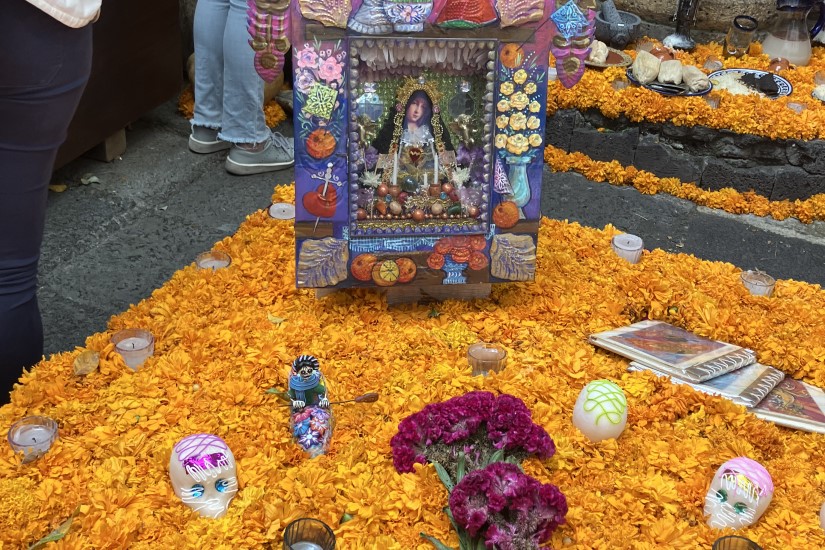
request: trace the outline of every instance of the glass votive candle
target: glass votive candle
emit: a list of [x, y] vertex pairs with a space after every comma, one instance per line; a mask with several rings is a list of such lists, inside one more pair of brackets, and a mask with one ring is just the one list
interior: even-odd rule
[[711, 55], [706, 59], [704, 63], [703, 68], [709, 71], [716, 71], [721, 70], [724, 66], [722, 62], [718, 57]]
[[553, 67], [548, 67], [547, 72], [547, 78], [548, 82], [555, 81], [558, 77], [557, 73], [557, 69]]
[[613, 81], [612, 80], [611, 86], [612, 86], [614, 90], [619, 91], [623, 90], [629, 87], [629, 83], [626, 81], [622, 79], [617, 79]]
[[479, 342], [468, 346], [467, 358], [472, 370], [472, 376], [482, 375], [486, 375], [491, 372], [499, 372], [505, 367], [507, 354], [506, 350], [499, 345], [483, 342]]
[[227, 267], [231, 264], [231, 257], [226, 253], [221, 251], [214, 250], [202, 253], [196, 257], [196, 265], [201, 269], [208, 269], [215, 270]]
[[788, 103], [787, 104], [787, 108], [797, 113], [797, 114], [801, 114], [806, 108], [804, 104], [796, 102], [790, 102]]
[[744, 285], [753, 296], [771, 296], [774, 290], [775, 283], [775, 279], [766, 273], [759, 270], [748, 270], [741, 273], [740, 277]]
[[757, 544], [749, 539], [739, 536], [725, 536], [718, 539], [713, 543], [712, 550], [762, 550], [762, 548]]
[[58, 425], [53, 419], [42, 416], [29, 416], [15, 422], [8, 431], [8, 441], [14, 452], [23, 454], [23, 464], [29, 463], [44, 455], [58, 437]]
[[112, 336], [111, 341], [115, 346], [116, 351], [122, 356], [127, 366], [132, 370], [136, 370], [143, 364], [145, 360], [152, 356], [154, 351], [154, 337], [149, 331], [142, 329], [125, 329], [116, 333]]
[[815, 73], [814, 78], [814, 83], [817, 85], [821, 85], [825, 84], [825, 70], [820, 70]]
[[719, 107], [721, 99], [718, 95], [703, 95], [704, 100], [712, 109], [716, 109]]
[[271, 218], [282, 220], [294, 219], [295, 215], [295, 205], [288, 203], [274, 203], [269, 206], [268, 212]]
[[332, 529], [323, 522], [319, 520], [311, 518], [300, 518], [287, 525], [284, 532], [284, 550], [334, 550], [336, 542]]
[[611, 247], [616, 254], [633, 264], [638, 263], [642, 255], [643, 249], [643, 240], [637, 236], [629, 234], [621, 234], [613, 237], [611, 241]]

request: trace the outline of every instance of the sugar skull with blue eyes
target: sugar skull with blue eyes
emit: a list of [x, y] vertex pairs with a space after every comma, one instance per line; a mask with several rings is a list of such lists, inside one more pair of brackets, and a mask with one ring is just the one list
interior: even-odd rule
[[170, 460], [169, 471], [175, 494], [188, 506], [204, 517], [215, 518], [222, 517], [226, 512], [230, 502], [237, 492], [238, 488], [235, 459], [227, 444], [220, 438], [211, 434], [194, 434], [184, 438], [175, 445]]
[[705, 498], [704, 512], [710, 527], [720, 529], [730, 527], [736, 529], [749, 526], [756, 522], [767, 509], [772, 499], [774, 488], [771, 477], [765, 468], [755, 461], [745, 457], [738, 457], [725, 462], [716, 472]]

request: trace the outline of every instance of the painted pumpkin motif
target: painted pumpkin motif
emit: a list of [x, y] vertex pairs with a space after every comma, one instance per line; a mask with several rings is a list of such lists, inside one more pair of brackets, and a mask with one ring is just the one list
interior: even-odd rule
[[337, 141], [333, 134], [324, 129], [318, 128], [310, 133], [305, 142], [306, 149], [309, 155], [316, 159], [323, 159], [331, 155], [334, 151], [337, 145]]
[[524, 53], [522, 49], [518, 44], [512, 43], [507, 43], [501, 48], [500, 55], [500, 61], [503, 66], [507, 68], [512, 69], [521, 65], [524, 59]]

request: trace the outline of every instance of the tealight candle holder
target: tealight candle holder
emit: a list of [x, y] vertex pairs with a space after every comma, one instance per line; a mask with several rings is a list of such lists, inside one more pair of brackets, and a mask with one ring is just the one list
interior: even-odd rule
[[275, 219], [283, 220], [294, 219], [295, 217], [295, 206], [288, 203], [272, 203], [268, 210], [269, 216]]
[[719, 107], [721, 99], [718, 95], [706, 95], [702, 97], [708, 105], [713, 109], [717, 109]]
[[820, 70], [815, 73], [814, 78], [814, 83], [817, 85], [821, 85], [825, 84], [825, 70]]
[[611, 247], [616, 254], [631, 263], [636, 264], [641, 258], [643, 250], [643, 240], [637, 236], [629, 234], [621, 234], [613, 237], [611, 241]]
[[336, 543], [334, 534], [331, 528], [321, 521], [313, 518], [300, 518], [287, 525], [284, 532], [284, 550], [334, 550]]
[[712, 550], [762, 550], [762, 548], [756, 543], [744, 537], [730, 535], [732, 536], [725, 536], [718, 539], [713, 543]]
[[154, 349], [154, 337], [149, 331], [142, 329], [125, 329], [116, 333], [112, 336], [111, 341], [115, 346], [116, 351], [122, 356], [127, 366], [131, 369], [136, 371], [144, 362], [147, 359], [153, 355]]
[[721, 70], [724, 66], [722, 62], [718, 57], [711, 55], [706, 59], [704, 63], [703, 68], [711, 72]]
[[553, 67], [548, 67], [547, 72], [547, 78], [548, 82], [557, 80], [558, 76], [557, 74], [557, 70]]
[[749, 270], [743, 271], [740, 275], [743, 284], [747, 288], [751, 295], [758, 296], [772, 296], [776, 280], [766, 273], [759, 270]]
[[208, 269], [215, 270], [227, 267], [231, 264], [231, 258], [227, 253], [216, 250], [202, 253], [196, 257], [196, 265], [201, 269]]
[[495, 344], [480, 342], [468, 346], [467, 358], [472, 370], [472, 376], [485, 375], [491, 372], [499, 372], [504, 369], [506, 363], [507, 353], [505, 349]]
[[786, 107], [792, 110], [798, 114], [801, 114], [806, 108], [807, 107], [803, 104], [795, 102], [789, 102]]
[[612, 80], [611, 86], [612, 86], [614, 90], [619, 91], [623, 90], [629, 87], [629, 83], [626, 81], [622, 79], [617, 79], [613, 81]]
[[14, 452], [23, 454], [23, 464], [35, 461], [47, 452], [58, 437], [58, 425], [53, 419], [42, 416], [29, 416], [15, 422], [8, 431], [8, 441]]

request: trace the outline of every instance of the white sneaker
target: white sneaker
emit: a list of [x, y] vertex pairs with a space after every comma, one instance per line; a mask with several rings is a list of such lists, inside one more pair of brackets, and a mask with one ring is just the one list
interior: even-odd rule
[[212, 153], [229, 149], [231, 144], [223, 140], [218, 139], [218, 130], [199, 126], [192, 126], [192, 132], [189, 137], [189, 149], [195, 153], [204, 154]]
[[229, 173], [237, 175], [250, 175], [283, 169], [294, 165], [294, 153], [293, 140], [284, 136], [277, 132], [273, 132], [271, 138], [260, 151], [249, 150], [237, 145], [232, 146], [225, 162], [226, 169]]

